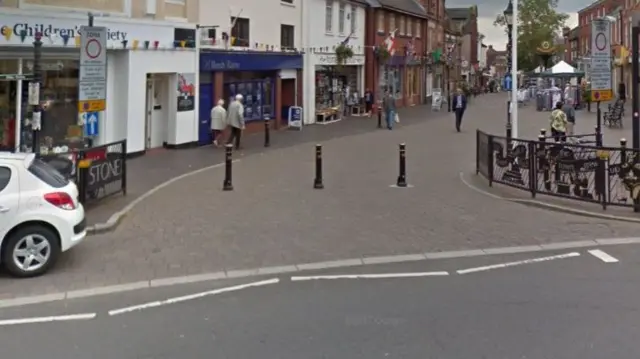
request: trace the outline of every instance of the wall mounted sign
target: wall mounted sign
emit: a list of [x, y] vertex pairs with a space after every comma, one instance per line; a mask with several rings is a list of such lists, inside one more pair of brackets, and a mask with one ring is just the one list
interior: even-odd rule
[[195, 73], [178, 73], [177, 90], [178, 95], [177, 102], [177, 112], [193, 111], [195, 107]]

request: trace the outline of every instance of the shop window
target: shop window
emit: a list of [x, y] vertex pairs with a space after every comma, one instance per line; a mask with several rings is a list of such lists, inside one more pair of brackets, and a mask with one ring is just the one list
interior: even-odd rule
[[281, 48], [286, 49], [292, 49], [295, 47], [294, 42], [294, 26], [290, 25], [281, 25]]
[[[44, 112], [42, 116], [42, 128], [39, 135], [40, 147], [50, 151], [54, 147], [67, 146], [71, 148], [82, 147], [84, 140], [81, 132], [77, 131], [78, 105], [78, 94], [79, 62], [75, 60], [45, 60], [42, 64], [43, 72], [41, 94]], [[26, 113], [24, 118], [31, 118], [33, 106], [27, 105], [28, 93], [24, 90], [29, 88], [26, 81], [23, 85], [23, 107]], [[32, 141], [30, 127], [23, 127], [23, 144], [31, 147]], [[27, 71], [31, 72], [32, 63], [26, 63]]]
[[325, 17], [325, 30], [327, 33], [331, 33], [333, 29], [332, 27], [333, 21], [333, 0], [327, 0], [326, 2]]
[[[229, 103], [234, 100], [237, 94], [243, 95], [244, 115], [246, 121], [259, 120], [263, 119], [266, 114], [270, 115], [272, 119], [275, 116], [274, 109], [275, 98], [273, 88], [273, 82], [271, 78], [257, 79], [254, 76], [242, 75], [237, 77], [231, 82], [225, 83], [224, 95]], [[252, 76], [253, 79], [241, 81], [238, 79]]]
[[345, 21], [346, 9], [346, 5], [344, 2], [340, 2], [339, 9], [339, 32], [340, 34], [344, 34], [345, 30]]
[[414, 95], [418, 95], [419, 93], [419, 73], [418, 69], [413, 68], [413, 84], [412, 82], [413, 89], [412, 94]]
[[332, 107], [345, 107], [347, 96], [353, 96], [354, 93], [360, 93], [358, 86], [358, 66], [346, 66], [337, 72], [335, 67], [328, 66], [326, 67], [319, 67], [316, 71], [316, 97], [315, 101], [317, 110], [323, 110]]
[[232, 46], [245, 47], [249, 47], [250, 41], [250, 20], [246, 18], [240, 18], [232, 17], [230, 22], [234, 25], [231, 31], [232, 42]]
[[403, 92], [402, 70], [397, 67], [386, 66], [382, 66], [381, 72], [382, 76], [381, 77], [380, 86], [382, 91], [389, 91], [393, 95], [395, 99], [403, 99], [402, 91]]
[[[16, 107], [17, 95], [17, 81], [0, 81], [0, 151], [5, 150], [5, 151], [13, 149], [15, 145]], [[17, 60], [2, 59], [4, 60], [0, 60], [0, 74], [16, 74], [18, 71], [18, 64]]]

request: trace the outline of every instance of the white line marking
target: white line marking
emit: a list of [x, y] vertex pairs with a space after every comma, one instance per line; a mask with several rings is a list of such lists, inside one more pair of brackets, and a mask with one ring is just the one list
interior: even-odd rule
[[484, 271], [509, 267], [527, 264], [548, 261], [558, 259], [563, 259], [567, 258], [580, 256], [580, 253], [576, 252], [552, 256], [536, 258], [519, 261], [505, 263], [472, 268], [457, 270], [457, 274], [465, 274]]
[[158, 307], [171, 304], [174, 304], [191, 300], [199, 299], [207, 296], [211, 296], [223, 293], [237, 291], [253, 287], [265, 286], [266, 285], [275, 284], [279, 282], [279, 278], [275, 278], [266, 280], [216, 289], [183, 296], [171, 298], [160, 301], [155, 301], [123, 308], [111, 310], [107, 313], [111, 316]]
[[598, 249], [593, 249], [595, 250], [590, 250], [588, 251], [590, 254], [606, 263], [614, 263], [619, 262], [619, 260], [603, 251]]
[[417, 277], [438, 276], [446, 276], [450, 274], [445, 271], [438, 271], [436, 272], [425, 272], [403, 273], [392, 273], [370, 274], [337, 275], [330, 275], [308, 276], [292, 276], [290, 281], [326, 280], [339, 279], [374, 279], [397, 278], [413, 278]]
[[57, 316], [39, 317], [24, 318], [14, 319], [0, 320], [0, 326], [5, 326], [25, 324], [43, 323], [50, 322], [65, 321], [69, 321], [90, 320], [96, 318], [97, 313], [85, 313], [83, 314], [78, 314]]

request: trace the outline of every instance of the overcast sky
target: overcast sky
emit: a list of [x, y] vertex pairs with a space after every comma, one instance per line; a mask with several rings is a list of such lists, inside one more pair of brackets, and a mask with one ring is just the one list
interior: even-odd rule
[[[492, 26], [497, 14], [502, 13], [508, 4], [508, 0], [485, 0], [478, 5], [479, 16], [478, 19], [478, 31], [486, 36], [484, 43], [488, 45], [492, 45], [499, 50], [503, 50], [506, 46], [506, 36], [502, 28]], [[567, 22], [569, 27], [573, 27], [577, 26], [578, 20], [576, 11], [594, 2], [591, 0], [561, 0], [557, 11], [568, 13], [570, 16]], [[466, 7], [475, 4], [468, 0], [446, 0], [446, 7]]]

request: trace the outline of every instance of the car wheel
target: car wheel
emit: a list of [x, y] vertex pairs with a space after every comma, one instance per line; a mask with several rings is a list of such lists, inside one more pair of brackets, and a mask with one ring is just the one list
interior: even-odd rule
[[7, 242], [2, 254], [2, 262], [5, 268], [12, 276], [25, 278], [38, 276], [47, 272], [56, 261], [60, 253], [60, 249], [58, 237], [56, 233], [50, 229], [39, 225], [30, 225], [13, 232], [10, 237], [6, 238]]

